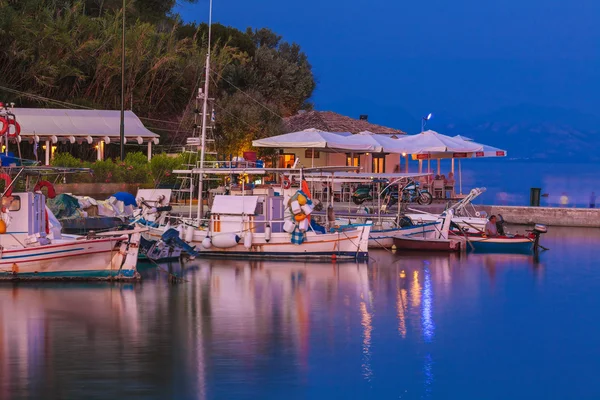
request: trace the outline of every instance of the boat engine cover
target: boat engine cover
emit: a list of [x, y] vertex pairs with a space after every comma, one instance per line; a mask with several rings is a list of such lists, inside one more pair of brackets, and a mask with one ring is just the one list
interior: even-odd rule
[[543, 224], [535, 224], [533, 231], [539, 233], [547, 233], [547, 226]]

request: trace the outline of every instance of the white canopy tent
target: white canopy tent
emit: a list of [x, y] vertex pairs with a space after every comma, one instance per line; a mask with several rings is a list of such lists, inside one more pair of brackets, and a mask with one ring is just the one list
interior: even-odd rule
[[[45, 164], [49, 165], [51, 144], [61, 142], [97, 144], [98, 154], [98, 159], [104, 159], [104, 144], [120, 143], [120, 110], [89, 110], [67, 109], [13, 108], [9, 111], [14, 114], [21, 128], [20, 141], [26, 140], [32, 143], [46, 142], [46, 153]], [[147, 129], [132, 111], [125, 111], [125, 137], [126, 143], [148, 144], [148, 159], [151, 159], [151, 145], [159, 143], [159, 136]]]
[[[454, 139], [467, 143], [475, 144], [481, 146], [481, 150], [476, 151], [470, 154], [471, 158], [490, 157], [505, 157], [508, 151], [487, 145], [477, 143], [473, 141], [473, 139], [459, 135], [455, 135]], [[461, 158], [470, 158], [468, 157], [457, 157], [459, 160], [459, 190], [462, 195], [462, 177]], [[454, 158], [452, 158], [452, 171], [454, 174]]]
[[[327, 132], [311, 128], [301, 131], [255, 140], [251, 143], [254, 147], [273, 148], [300, 148], [319, 149], [322, 151], [332, 151], [345, 150], [363, 152], [375, 151], [376, 149], [373, 145], [362, 143], [348, 143], [348, 138], [353, 135], [349, 132]], [[314, 157], [311, 162], [314, 167]]]
[[349, 143], [346, 138], [353, 135], [348, 132], [327, 132], [314, 129], [307, 129], [302, 131], [294, 132], [262, 139], [255, 140], [251, 143], [254, 147], [275, 148], [307, 148], [341, 150], [374, 151], [374, 146], [362, 143], [355, 144]]
[[[434, 131], [429, 130], [419, 134], [394, 137], [373, 134], [370, 132], [362, 132], [346, 139], [346, 144], [369, 144], [376, 147], [376, 151], [387, 153], [400, 154], [407, 158], [406, 167], [408, 173], [408, 155], [413, 154], [419, 161], [419, 173], [422, 169], [422, 159], [428, 159], [428, 163], [431, 158], [453, 157], [451, 156], [456, 153], [467, 153], [479, 151], [483, 150], [483, 145], [476, 143], [458, 139], [438, 133]], [[438, 174], [439, 172], [439, 159], [438, 161]], [[424, 155], [424, 157], [418, 157], [418, 155]]]
[[497, 148], [492, 146], [481, 144], [475, 142], [471, 139], [457, 134], [454, 138], [465, 142], [474, 144], [479, 145], [483, 148], [482, 149], [473, 153], [472, 157], [476, 158], [483, 157], [504, 157], [507, 155], [507, 151], [502, 149]]

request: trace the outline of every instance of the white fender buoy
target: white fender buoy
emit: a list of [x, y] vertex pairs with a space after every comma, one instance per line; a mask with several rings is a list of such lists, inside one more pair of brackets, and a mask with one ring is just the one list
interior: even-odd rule
[[291, 203], [291, 207], [293, 214], [297, 214], [301, 212], [302, 210], [300, 205], [298, 201], [294, 201], [292, 202]]
[[271, 227], [268, 223], [265, 227], [265, 231], [264, 235], [266, 243], [267, 242], [269, 242], [271, 238], [271, 231], [272, 233]]
[[210, 237], [206, 237], [202, 240], [202, 244], [201, 242], [203, 248], [208, 249], [213, 246], [212, 245], [211, 239]]
[[237, 234], [233, 233], [226, 233], [224, 234], [215, 234], [212, 238], [212, 246], [219, 248], [228, 248], [236, 246], [239, 242], [241, 238]]
[[300, 232], [301, 231], [307, 231], [309, 227], [309, 223], [308, 219], [303, 219], [305, 220], [300, 221], [298, 225], [299, 225]]
[[174, 228], [178, 231], [180, 239], [184, 240], [184, 228], [182, 224], [181, 224]]
[[286, 232], [291, 233], [295, 230], [296, 225], [295, 225], [294, 221], [286, 219], [283, 226], [283, 230]]
[[244, 246], [246, 249], [250, 249], [252, 246], [252, 234], [251, 232], [247, 232], [244, 237]]
[[185, 240], [186, 242], [191, 243], [193, 240], [194, 228], [195, 227], [190, 225], [186, 227], [185, 236]]
[[302, 206], [301, 205], [302, 212], [307, 215], [309, 215], [311, 214], [313, 210], [313, 206], [309, 205], [310, 204], [306, 204]]

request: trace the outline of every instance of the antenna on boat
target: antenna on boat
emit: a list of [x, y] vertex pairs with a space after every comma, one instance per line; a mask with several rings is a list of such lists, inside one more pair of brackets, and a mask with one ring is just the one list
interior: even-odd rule
[[[208, 102], [210, 65], [211, 45], [212, 6], [213, 1], [211, 0], [209, 2], [208, 40], [207, 47], [207, 53], [205, 69], [205, 84], [203, 96], [202, 128], [201, 133], [201, 141], [200, 170], [202, 171], [204, 167], [206, 135], [206, 125]], [[203, 201], [202, 197], [203, 193], [203, 175], [201, 171], [199, 175], [198, 202], [197, 217], [198, 227], [200, 227], [202, 215], [203, 215]]]

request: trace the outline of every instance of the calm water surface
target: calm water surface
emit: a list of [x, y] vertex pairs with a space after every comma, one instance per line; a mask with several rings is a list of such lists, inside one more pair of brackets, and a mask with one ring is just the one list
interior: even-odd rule
[[[168, 284], [165, 273], [155, 268], [145, 269], [143, 283], [134, 285], [80, 284], [0, 285], [0, 398], [121, 399], [318, 399], [322, 398], [433, 399], [596, 399], [600, 398], [600, 273], [597, 258], [600, 230], [551, 229], [543, 243], [552, 249], [537, 259], [520, 255], [472, 255], [461, 258], [443, 255], [396, 255], [375, 251], [370, 265], [245, 262], [195, 260], [183, 266], [187, 282], [176, 285]], [[179, 265], [162, 265], [163, 269], [180, 269]]]

